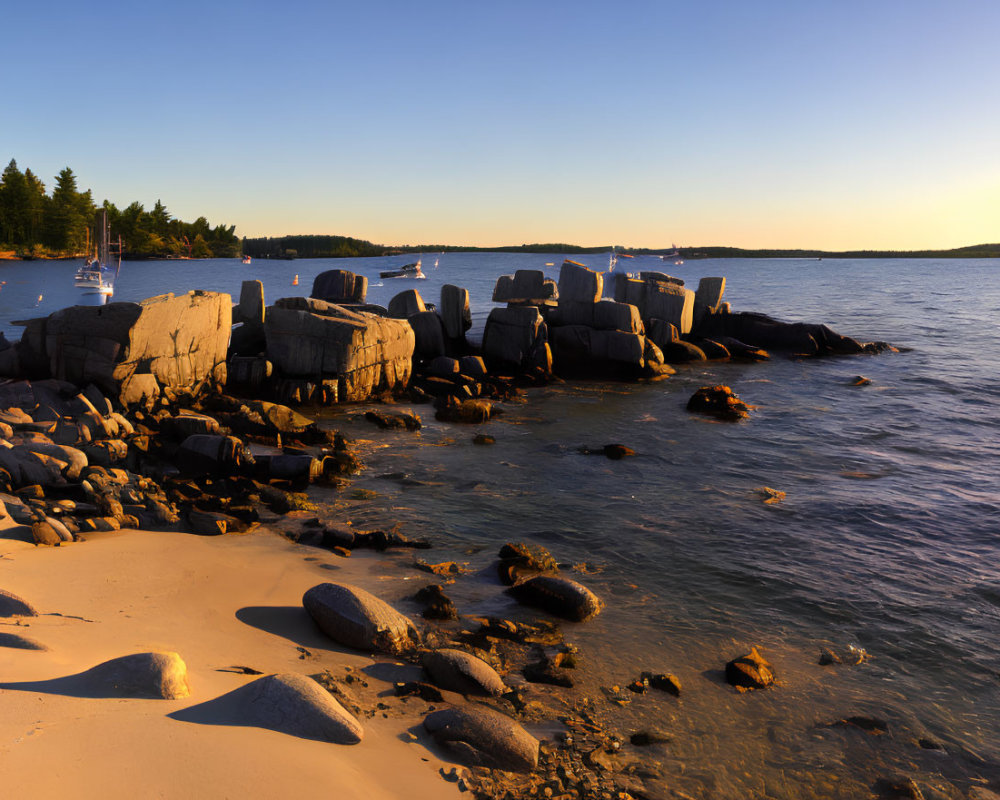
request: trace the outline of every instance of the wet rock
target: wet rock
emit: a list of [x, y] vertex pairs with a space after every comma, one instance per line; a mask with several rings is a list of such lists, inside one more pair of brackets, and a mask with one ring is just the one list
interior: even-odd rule
[[473, 444], [482, 446], [487, 445], [492, 445], [496, 443], [495, 437], [487, 434], [477, 434], [473, 439]]
[[147, 652], [120, 657], [104, 662], [77, 676], [82, 684], [94, 693], [102, 696], [129, 697], [143, 697], [163, 699], [177, 699], [186, 697], [190, 694], [185, 663], [176, 652]]
[[220, 512], [207, 511], [191, 508], [188, 513], [188, 522], [193, 532], [202, 535], [220, 535], [229, 532], [238, 532], [245, 527], [241, 521], [234, 517]]
[[687, 406], [688, 411], [707, 414], [725, 421], [737, 421], [748, 417], [750, 407], [739, 398], [728, 386], [722, 385], [707, 387], [700, 387], [689, 400]]
[[522, 603], [540, 608], [557, 616], [574, 621], [584, 621], [597, 615], [603, 607], [603, 602], [592, 592], [581, 584], [566, 578], [544, 575], [531, 578], [506, 590]]
[[469, 766], [479, 766], [516, 772], [527, 772], [538, 766], [539, 742], [513, 719], [484, 707], [476, 707], [442, 709], [427, 716], [423, 723], [425, 728], [441, 746], [449, 748], [459, 762]]
[[617, 444], [609, 444], [599, 448], [581, 448], [580, 452], [586, 455], [602, 455], [611, 460], [620, 460], [628, 456], [635, 456], [635, 451], [625, 445]]
[[851, 379], [848, 385], [855, 386], [864, 386], [872, 384], [872, 380], [864, 376], [858, 375]]
[[503, 584], [511, 586], [527, 575], [533, 575], [541, 573], [555, 573], [559, 570], [557, 564], [547, 549], [539, 545], [518, 542], [505, 544], [499, 552], [498, 576]]
[[495, 415], [499, 413], [499, 409], [495, 409], [491, 401], [480, 399], [473, 399], [461, 400], [451, 396], [438, 398], [435, 402], [435, 418], [441, 421], [468, 424], [479, 424], [487, 422]]
[[529, 682], [571, 688], [575, 684], [564, 668], [559, 668], [550, 658], [544, 657], [537, 661], [526, 665], [522, 670], [523, 677]]
[[774, 683], [774, 675], [772, 667], [759, 653], [756, 647], [752, 647], [750, 652], [727, 663], [725, 669], [725, 675], [727, 682], [738, 688], [749, 690], [764, 688]]
[[860, 729], [872, 735], [876, 736], [885, 735], [888, 731], [888, 724], [886, 721], [872, 717], [861, 715], [849, 716], [828, 724], [828, 727], [848, 727]]
[[681, 684], [679, 680], [675, 675], [668, 673], [655, 674], [643, 673], [643, 679], [647, 681], [650, 687], [669, 693], [675, 696], [679, 696], [681, 692]]
[[412, 413], [400, 413], [388, 414], [377, 411], [369, 411], [365, 413], [365, 419], [383, 430], [388, 429], [413, 431], [418, 430], [422, 427], [421, 421], [417, 415]]
[[895, 800], [899, 798], [906, 798], [910, 800], [924, 800], [924, 794], [912, 778], [881, 778], [876, 781], [874, 788], [886, 800]]
[[754, 490], [765, 504], [775, 504], [780, 502], [786, 498], [786, 493], [783, 491], [774, 489], [766, 486], [762, 486]]
[[0, 617], [29, 616], [37, 616], [38, 612], [31, 604], [16, 595], [5, 590], [0, 589]]
[[492, 667], [480, 658], [460, 650], [448, 648], [425, 652], [422, 657], [422, 664], [435, 685], [448, 690], [465, 694], [501, 696], [507, 689], [502, 680]]
[[641, 731], [634, 733], [630, 736], [630, 742], [635, 746], [644, 747], [656, 744], [672, 742], [672, 737], [668, 734], [658, 730], [653, 729], [645, 731]]
[[426, 606], [422, 614], [427, 619], [445, 620], [458, 618], [457, 610], [450, 598], [445, 595], [441, 586], [436, 584], [432, 584], [423, 588], [416, 593], [415, 599]]
[[411, 620], [380, 599], [362, 589], [347, 584], [323, 583], [311, 588], [303, 595], [303, 605], [321, 630], [336, 641], [354, 648], [398, 654], [411, 650], [419, 644], [419, 635]]

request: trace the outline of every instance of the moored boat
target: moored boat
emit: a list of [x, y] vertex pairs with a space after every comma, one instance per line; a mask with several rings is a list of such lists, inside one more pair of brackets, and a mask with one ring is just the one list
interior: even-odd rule
[[383, 271], [379, 273], [380, 278], [424, 278], [421, 268], [421, 260], [413, 263], [404, 265], [396, 270]]

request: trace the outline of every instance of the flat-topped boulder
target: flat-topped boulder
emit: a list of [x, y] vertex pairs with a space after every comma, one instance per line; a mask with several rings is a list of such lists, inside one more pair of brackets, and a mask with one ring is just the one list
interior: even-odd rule
[[98, 307], [75, 306], [57, 311], [42, 320], [31, 320], [22, 339], [23, 362], [33, 364], [36, 371], [45, 363], [48, 376], [80, 386], [92, 383], [107, 395], [121, 400], [130, 394], [130, 384], [137, 381], [145, 395], [165, 389], [191, 389], [206, 379], [223, 379], [232, 323], [232, 300], [228, 294], [194, 291], [183, 295], [164, 294], [136, 303], [112, 303]]
[[504, 303], [530, 305], [542, 305], [551, 304], [559, 298], [559, 292], [555, 282], [546, 278], [541, 270], [532, 270], [524, 269], [515, 271], [514, 276], [506, 275], [499, 277], [494, 289], [492, 300], [497, 303]]
[[594, 271], [577, 262], [567, 259], [561, 266], [558, 284], [559, 297], [561, 302], [596, 302], [601, 299], [603, 291], [603, 274]]
[[338, 383], [338, 397], [342, 402], [366, 400], [373, 392], [391, 391], [405, 387], [411, 374], [415, 340], [414, 330], [407, 321], [393, 319], [313, 299], [285, 298], [268, 308], [264, 324], [268, 359], [283, 376], [314, 379], [334, 376]]

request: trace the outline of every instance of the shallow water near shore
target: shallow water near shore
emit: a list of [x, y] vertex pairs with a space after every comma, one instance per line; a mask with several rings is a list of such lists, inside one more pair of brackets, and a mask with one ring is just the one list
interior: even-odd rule
[[[339, 494], [316, 488], [316, 499], [332, 504], [361, 490], [375, 497], [352, 508], [352, 522], [362, 528], [399, 523], [406, 534], [431, 539], [430, 560], [467, 562], [474, 572], [447, 589], [464, 613], [520, 614], [488, 571], [502, 542], [523, 539], [546, 546], [560, 562], [584, 566], [571, 574], [605, 598], [608, 607], [596, 620], [564, 629], [582, 651], [581, 687], [622, 735], [656, 726], [673, 739], [636, 752], [662, 764], [663, 780], [650, 784], [651, 796], [669, 796], [667, 787], [700, 798], [865, 798], [878, 778], [912, 775], [928, 797], [964, 797], [971, 785], [1000, 782], [1000, 578], [998, 574], [1000, 364], [994, 319], [1000, 300], [996, 261], [868, 260], [704, 260], [675, 266], [638, 258], [628, 269], [665, 269], [695, 286], [700, 275], [726, 275], [733, 310], [763, 311], [779, 318], [827, 323], [840, 333], [912, 349], [894, 355], [687, 366], [666, 381], [649, 385], [583, 382], [539, 387], [488, 425], [466, 428], [435, 422], [430, 407], [414, 407], [426, 425], [419, 433], [383, 433], [361, 421], [359, 408], [332, 409], [323, 418], [353, 436], [367, 469]], [[351, 269], [370, 277], [369, 301], [384, 304], [398, 291], [415, 287], [432, 302], [445, 282], [470, 288], [476, 319], [483, 320], [497, 275], [535, 267], [556, 278], [561, 257], [450, 253], [423, 258], [426, 281], [381, 281], [376, 275], [408, 258], [280, 262], [145, 262], [124, 264], [115, 299], [137, 300], [161, 292], [201, 288], [235, 293], [244, 278], [262, 278], [268, 298], [308, 293], [314, 274], [329, 268]], [[8, 281], [0, 292], [0, 323], [9, 338], [20, 335], [10, 321], [50, 312], [76, 299], [68, 261], [0, 267]], [[698, 386], [724, 382], [755, 408], [747, 422], [725, 425], [689, 415], [684, 404]], [[722, 666], [756, 643], [777, 669], [779, 687], [739, 696], [719, 681]], [[676, 673], [685, 688], [679, 699], [650, 692], [622, 708], [607, 701], [600, 687], [627, 684], [643, 670]], [[869, 654], [862, 665], [819, 666], [821, 648], [844, 653], [853, 645]], [[609, 443], [627, 444], [637, 455], [617, 462], [578, 452]], [[862, 715], [887, 722], [885, 735], [831, 722]], [[766, 506], [754, 491], [765, 485], [788, 493], [782, 502]], [[494, 435], [494, 446], [473, 445], [476, 432]], [[40, 279], [47, 286], [41, 307], [31, 309]], [[575, 258], [603, 270], [607, 256]], [[851, 386], [857, 374], [871, 378], [870, 386]]]

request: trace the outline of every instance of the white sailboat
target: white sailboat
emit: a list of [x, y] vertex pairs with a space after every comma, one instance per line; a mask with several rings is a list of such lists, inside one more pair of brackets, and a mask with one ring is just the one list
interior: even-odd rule
[[[121, 260], [121, 244], [119, 239], [116, 253], [112, 252], [107, 221], [107, 210], [102, 208], [98, 210], [95, 219], [95, 237], [96, 255], [92, 258], [88, 257], [84, 264], [78, 269], [74, 279], [75, 285], [87, 295], [98, 295], [104, 303], [114, 295], [114, 284], [120, 270]], [[117, 257], [114, 267], [112, 267], [112, 258]]]

